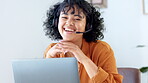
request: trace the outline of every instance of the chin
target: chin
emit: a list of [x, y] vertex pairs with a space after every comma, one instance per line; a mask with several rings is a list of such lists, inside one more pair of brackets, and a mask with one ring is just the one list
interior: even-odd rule
[[73, 39], [62, 39], [65, 41], [73, 41]]

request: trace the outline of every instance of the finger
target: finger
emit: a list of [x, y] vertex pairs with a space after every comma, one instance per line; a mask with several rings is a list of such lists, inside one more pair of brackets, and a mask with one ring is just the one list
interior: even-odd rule
[[56, 48], [54, 49], [60, 51], [64, 48], [62, 48], [64, 45], [58, 43], [54, 48]]
[[63, 52], [61, 47], [57, 46], [59, 45], [54, 45], [47, 53], [47, 57], [52, 56], [53, 57], [57, 55], [58, 54]]

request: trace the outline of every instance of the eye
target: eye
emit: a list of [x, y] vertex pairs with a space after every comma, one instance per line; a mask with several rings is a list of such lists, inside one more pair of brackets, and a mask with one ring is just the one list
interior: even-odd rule
[[81, 19], [79, 18], [75, 18], [76, 21], [81, 21]]
[[66, 17], [62, 17], [62, 19], [69, 19]]

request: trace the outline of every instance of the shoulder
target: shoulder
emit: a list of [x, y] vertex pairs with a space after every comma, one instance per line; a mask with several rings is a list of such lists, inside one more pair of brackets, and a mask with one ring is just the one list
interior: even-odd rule
[[52, 47], [58, 43], [52, 43], [48, 46], [51, 47]]
[[111, 46], [107, 43], [105, 41], [97, 40], [97, 42], [91, 42], [90, 44], [91, 48], [103, 49], [102, 50], [104, 49], [105, 50], [111, 50]]
[[113, 55], [114, 55], [114, 53], [110, 45], [104, 41], [99, 40], [96, 42], [91, 42], [90, 45], [90, 53], [94, 55], [98, 56], [98, 55], [103, 57], [107, 56], [106, 57]]
[[52, 47], [58, 43], [52, 43], [50, 44], [49, 44], [46, 50], [48, 50]]
[[45, 51], [46, 54], [47, 52], [47, 51], [55, 45], [58, 43], [52, 43], [49, 45], [48, 46]]
[[90, 43], [90, 53], [92, 57], [93, 62], [94, 61], [98, 61], [102, 62], [107, 59], [112, 58], [113, 60], [114, 56], [114, 53], [111, 47], [108, 43], [104, 42], [105, 41], [97, 40], [99, 41]]
[[49, 49], [53, 47], [56, 43], [52, 43], [49, 45], [48, 46], [45, 51], [44, 54], [44, 59], [46, 57], [46, 53], [50, 50]]

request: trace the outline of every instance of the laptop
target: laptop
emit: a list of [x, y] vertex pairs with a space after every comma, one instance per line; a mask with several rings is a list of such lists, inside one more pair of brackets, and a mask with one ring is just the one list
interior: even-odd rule
[[47, 59], [25, 59], [21, 60], [23, 59], [14, 60], [12, 61], [12, 65], [14, 77], [15, 83], [79, 83], [79, 76], [78, 71], [77, 60], [74, 58], [51, 58]]

